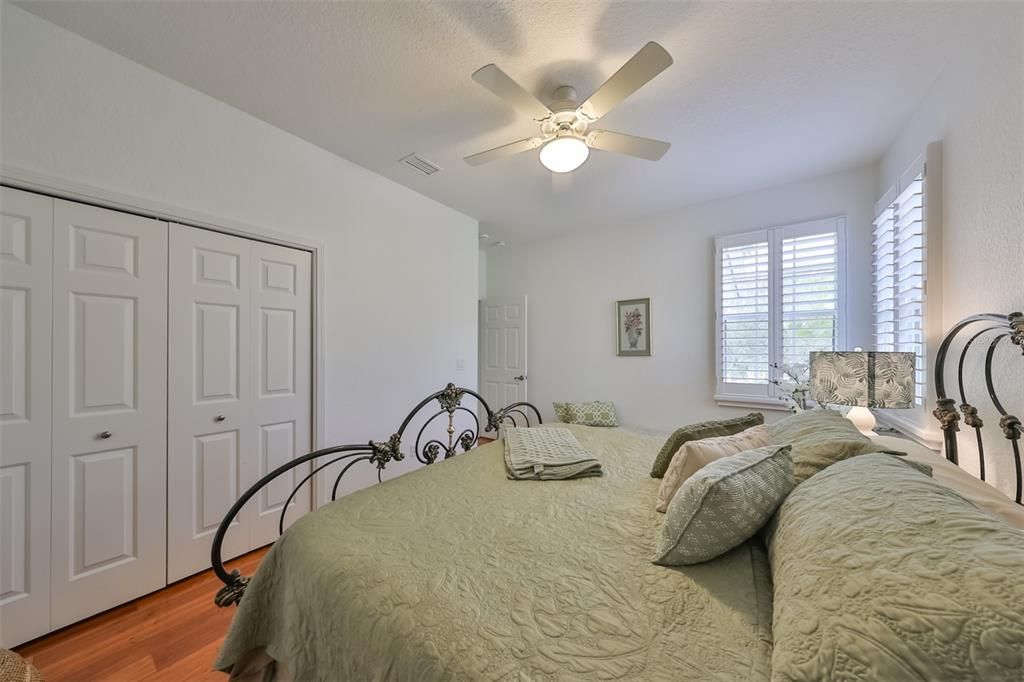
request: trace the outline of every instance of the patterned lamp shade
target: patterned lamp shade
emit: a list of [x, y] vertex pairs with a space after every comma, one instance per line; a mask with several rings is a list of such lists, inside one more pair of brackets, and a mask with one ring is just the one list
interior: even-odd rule
[[915, 397], [915, 354], [907, 352], [811, 352], [810, 357], [810, 396], [819, 403], [889, 409], [905, 409], [914, 407]]

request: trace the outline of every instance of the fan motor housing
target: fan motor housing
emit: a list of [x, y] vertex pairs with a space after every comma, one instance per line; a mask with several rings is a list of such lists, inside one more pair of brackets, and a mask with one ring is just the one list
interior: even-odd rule
[[553, 114], [542, 122], [542, 134], [546, 137], [568, 134], [572, 134], [581, 137], [585, 135], [588, 124], [577, 112], [578, 104], [576, 90], [571, 86], [559, 86], [553, 93], [554, 100], [548, 105]]
[[576, 90], [571, 86], [564, 85], [555, 89], [553, 93], [553, 100], [549, 106], [552, 112], [575, 111], [578, 105], [578, 99]]

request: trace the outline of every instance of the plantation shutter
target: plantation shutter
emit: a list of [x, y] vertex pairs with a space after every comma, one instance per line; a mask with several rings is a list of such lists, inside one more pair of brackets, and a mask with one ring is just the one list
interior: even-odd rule
[[767, 395], [771, 336], [769, 304], [770, 300], [769, 242], [767, 233], [761, 232], [721, 244], [718, 250], [718, 298], [720, 303], [718, 326], [720, 355], [719, 383], [735, 385], [730, 391]]
[[924, 209], [924, 175], [923, 170], [906, 181], [895, 200], [880, 206], [875, 220], [873, 261], [875, 345], [877, 350], [886, 351], [913, 352], [916, 356], [916, 404], [923, 405], [926, 385], [925, 310], [926, 252]]
[[891, 352], [896, 350], [896, 297], [895, 292], [896, 276], [895, 219], [894, 201], [890, 201], [882, 209], [874, 222], [873, 255], [874, 327], [875, 351]]
[[839, 332], [839, 254], [838, 233], [834, 228], [821, 233], [817, 229], [792, 236], [784, 236], [781, 242], [781, 325], [780, 362], [785, 365], [801, 364], [809, 366], [809, 353], [815, 351], [831, 351], [836, 349]]
[[716, 301], [717, 381], [715, 397], [721, 404], [761, 402], [779, 396], [772, 381], [782, 377], [779, 366], [801, 364], [806, 369], [811, 351], [840, 350], [844, 339], [845, 217], [836, 217], [716, 239]]

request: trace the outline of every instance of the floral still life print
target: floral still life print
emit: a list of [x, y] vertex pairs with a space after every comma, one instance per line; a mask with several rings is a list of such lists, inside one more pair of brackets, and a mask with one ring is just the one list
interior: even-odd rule
[[616, 301], [617, 349], [617, 356], [647, 356], [651, 355], [650, 298]]

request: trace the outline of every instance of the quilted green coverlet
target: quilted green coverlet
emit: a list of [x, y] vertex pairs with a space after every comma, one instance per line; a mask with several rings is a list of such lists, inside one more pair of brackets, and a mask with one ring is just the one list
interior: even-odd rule
[[226, 669], [261, 649], [297, 680], [765, 680], [771, 673], [771, 592], [767, 555], [756, 539], [704, 564], [674, 568], [657, 567], [648, 560], [660, 534], [662, 516], [653, 509], [658, 481], [647, 476], [650, 462], [662, 441], [621, 430], [561, 424], [604, 464], [605, 477], [553, 482], [509, 481], [505, 476], [501, 441], [347, 496], [297, 521], [268, 552], [241, 602], [216, 667]]
[[780, 508], [768, 536], [774, 584], [774, 623], [773, 680], [1001, 680], [1019, 682], [1024, 679], [1024, 533], [987, 514], [949, 489], [888, 454], [867, 454], [833, 464], [797, 487]]

